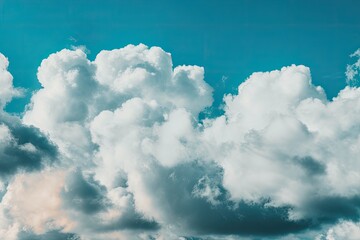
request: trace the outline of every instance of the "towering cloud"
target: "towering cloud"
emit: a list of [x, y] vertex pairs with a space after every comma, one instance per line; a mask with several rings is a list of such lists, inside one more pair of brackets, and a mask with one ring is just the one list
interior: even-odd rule
[[[59, 51], [43, 60], [38, 70], [38, 78], [42, 86], [33, 96], [21, 120], [2, 112], [0, 118], [0, 167], [0, 174], [6, 175], [2, 188], [2, 198], [0, 206], [0, 237], [8, 239], [120, 239], [237, 239], [241, 237], [281, 238], [286, 237], [298, 238], [339, 239], [345, 236], [357, 236], [358, 229], [360, 190], [360, 151], [358, 147], [360, 142], [360, 90], [352, 85], [345, 87], [333, 100], [328, 100], [323, 89], [313, 85], [309, 67], [292, 65], [275, 71], [254, 73], [240, 85], [236, 94], [224, 96], [224, 115], [199, 120], [199, 114], [212, 104], [212, 89], [204, 80], [204, 69], [197, 66], [180, 66], [173, 68], [170, 54], [157, 47], [128, 45], [124, 48], [100, 52], [92, 62], [81, 49]], [[0, 96], [2, 107], [19, 93], [12, 86], [12, 77], [6, 70], [8, 61], [2, 57], [3, 84], [6, 90]]]

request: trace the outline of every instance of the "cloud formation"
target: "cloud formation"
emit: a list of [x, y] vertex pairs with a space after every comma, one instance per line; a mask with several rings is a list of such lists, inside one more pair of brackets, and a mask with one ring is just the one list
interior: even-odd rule
[[3, 108], [13, 97], [20, 96], [21, 94], [21, 90], [13, 87], [13, 76], [7, 70], [9, 63], [8, 59], [1, 53], [0, 54], [0, 80], [1, 78], [0, 85], [0, 109], [4, 109]]
[[348, 84], [353, 86], [355, 85], [356, 87], [359, 82], [359, 78], [360, 60], [360, 48], [350, 55], [350, 57], [357, 58], [356, 62], [352, 64], [347, 65], [346, 72], [345, 71], [347, 85]]
[[[22, 119], [12, 116], [2, 111], [0, 117], [0, 176], [6, 176], [2, 186], [2, 196], [0, 206], [0, 237], [8, 239], [194, 239], [284, 238], [303, 239], [309, 237], [321, 239], [342, 239], [346, 236], [357, 236], [360, 201], [360, 161], [359, 156], [360, 90], [353, 85], [345, 87], [334, 99], [328, 100], [323, 88], [313, 85], [309, 67], [292, 65], [275, 71], [255, 73], [239, 85], [237, 94], [224, 96], [224, 114], [216, 117], [200, 119], [198, 115], [212, 105], [212, 88], [204, 81], [204, 69], [197, 66], [173, 66], [171, 56], [160, 48], [139, 44], [109, 51], [101, 51], [92, 62], [81, 49], [62, 50], [43, 60], [36, 74], [43, 88], [35, 92]], [[1, 55], [1, 86], [6, 86], [0, 96], [2, 107], [19, 93], [12, 85], [12, 76], [7, 72], [8, 60]]]
[[13, 87], [13, 77], [7, 70], [9, 63], [6, 57], [0, 54], [0, 179], [5, 181], [12, 175], [19, 171], [32, 171], [40, 169], [47, 165], [51, 165], [56, 160], [57, 154], [57, 149], [55, 145], [49, 141], [47, 137], [38, 129], [34, 127], [24, 125], [18, 117], [8, 115], [3, 109], [8, 102], [14, 97], [21, 95], [21, 90]]
[[21, 170], [30, 171], [38, 170], [47, 165], [50, 165], [55, 162], [58, 154], [56, 146], [48, 140], [46, 136], [37, 129], [31, 126], [24, 126], [17, 117], [10, 116], [5, 113], [0, 113], [0, 177], [5, 177]]
[[316, 240], [321, 240], [325, 239], [326, 240], [345, 239], [352, 240], [359, 239], [360, 237], [360, 228], [359, 223], [357, 223], [346, 221], [341, 221], [341, 222], [328, 230], [326, 234], [319, 235]]

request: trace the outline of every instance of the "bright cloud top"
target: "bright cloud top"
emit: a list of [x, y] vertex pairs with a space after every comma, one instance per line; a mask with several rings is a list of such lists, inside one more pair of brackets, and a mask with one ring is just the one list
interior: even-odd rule
[[1, 78], [0, 85], [0, 108], [2, 109], [13, 97], [20, 96], [21, 94], [21, 90], [13, 87], [13, 78], [12, 76], [7, 70], [9, 63], [8, 59], [2, 54], [0, 52], [0, 80]]
[[[321, 87], [312, 85], [309, 67], [292, 65], [275, 71], [254, 73], [238, 87], [238, 94], [224, 96], [224, 115], [199, 120], [199, 114], [212, 104], [212, 89], [204, 80], [204, 69], [197, 66], [173, 66], [170, 54], [157, 47], [128, 45], [124, 48], [100, 52], [94, 61], [90, 61], [81, 49], [65, 50], [52, 54], [41, 62], [37, 75], [42, 88], [34, 94], [22, 119], [16, 119], [16, 125], [5, 119], [15, 118], [2, 111], [0, 126], [0, 156], [7, 156], [6, 161], [0, 160], [0, 164], [13, 166], [8, 172], [2, 174], [2, 198], [0, 206], [0, 237], [8, 239], [143, 239], [187, 239], [191, 236], [219, 238], [230, 236], [268, 236], [279, 237], [300, 232], [319, 238], [336, 239], [347, 234], [357, 236], [359, 227], [360, 169], [360, 90], [356, 87], [346, 87], [330, 102]], [[8, 60], [0, 54], [0, 101], [2, 107], [20, 92], [12, 87], [12, 76], [7, 72]], [[25, 129], [29, 134], [21, 134], [15, 129]], [[33, 164], [24, 163], [24, 157], [30, 158]], [[352, 68], [354, 75], [359, 67], [355, 63]], [[319, 233], [312, 229], [324, 229]]]

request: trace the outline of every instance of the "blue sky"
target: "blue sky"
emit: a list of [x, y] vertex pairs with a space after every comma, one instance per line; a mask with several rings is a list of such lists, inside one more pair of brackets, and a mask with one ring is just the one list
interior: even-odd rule
[[98, 1], [0, 0], [0, 239], [15, 240], [245, 240], [327, 240], [360, 239], [360, 21], [360, 1], [306, 0], [170, 1], [126, 1], [104, 0]]
[[[39, 88], [35, 73], [41, 61], [51, 53], [75, 45], [85, 45], [90, 51], [89, 58], [93, 59], [100, 50], [117, 48], [130, 44], [143, 43], [150, 46], [160, 46], [173, 55], [174, 65], [187, 64], [194, 64], [205, 67], [206, 79], [215, 89], [215, 103], [219, 104], [224, 93], [234, 92], [238, 84], [255, 71], [268, 71], [292, 64], [303, 64], [311, 68], [314, 83], [323, 86], [330, 98], [337, 95], [338, 91], [345, 85], [344, 76], [345, 66], [350, 62], [349, 55], [358, 48], [360, 37], [360, 17], [358, 13], [359, 1], [329, 1], [325, 0], [313, 1], [243, 1], [154, 1], [114, 1], [110, 0], [98, 1], [54, 1], [0, 0], [0, 49], [10, 60], [10, 70], [14, 77], [14, 84], [29, 89], [25, 99], [14, 99], [7, 109], [13, 112], [21, 112], [31, 96], [31, 90]], [[221, 80], [223, 76], [227, 78], [225, 85]]]

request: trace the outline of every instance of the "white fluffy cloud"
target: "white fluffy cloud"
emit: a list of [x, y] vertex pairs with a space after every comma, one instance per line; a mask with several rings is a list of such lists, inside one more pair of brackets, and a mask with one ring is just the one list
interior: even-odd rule
[[352, 240], [359, 239], [360, 237], [360, 227], [359, 223], [347, 222], [341, 222], [341, 223], [330, 229], [327, 234], [327, 240], [345, 239]]
[[[75, 234], [85, 239], [115, 239], [121, 237], [141, 239], [192, 239], [185, 236], [206, 236], [210, 239], [216, 235], [243, 236], [257, 236], [286, 234], [334, 223], [340, 219], [351, 220], [359, 217], [360, 149], [360, 90], [356, 87], [345, 87], [333, 100], [328, 100], [322, 88], [312, 84], [309, 67], [292, 65], [275, 71], [254, 73], [239, 86], [238, 94], [224, 96], [224, 115], [200, 120], [198, 115], [212, 104], [212, 89], [204, 80], [204, 69], [197, 66], [180, 66], [173, 68], [170, 54], [157, 47], [149, 47], [139, 44], [109, 51], [101, 51], [92, 62], [81, 49], [59, 51], [43, 60], [38, 70], [38, 78], [42, 86], [33, 96], [22, 120], [30, 128], [39, 128], [58, 148], [59, 154], [47, 155], [57, 159], [58, 164], [35, 173], [22, 172], [3, 184], [3, 197], [0, 205], [3, 216], [0, 226], [2, 236], [15, 239], [26, 234], [43, 237], [49, 232], [56, 234]], [[13, 142], [15, 132], [7, 123], [0, 125], [0, 147]], [[42, 145], [35, 141], [18, 141], [13, 144], [20, 151], [34, 152]], [[11, 74], [6, 73], [8, 90], [0, 98], [3, 105], [14, 96]], [[340, 223], [327, 236], [343, 236], [353, 228]], [[3, 72], [7, 72], [7, 60], [3, 57]], [[35, 187], [37, 191], [29, 191], [24, 185]], [[52, 196], [51, 201], [46, 201], [45, 196]], [[43, 208], [44, 214], [37, 214]]]
[[9, 63], [8, 59], [2, 54], [0, 52], [0, 109], [2, 109], [13, 97], [20, 96], [21, 94], [21, 90], [13, 87], [13, 78], [12, 76], [7, 70]]
[[360, 120], [359, 89], [347, 87], [340, 92], [338, 96], [331, 101], [326, 100], [325, 94], [321, 88], [312, 85], [309, 69], [303, 66], [291, 66], [280, 70], [264, 73], [255, 73], [239, 86], [238, 95], [225, 97], [225, 115], [207, 121], [203, 136], [209, 147], [209, 151], [213, 151], [214, 158], [224, 170], [224, 185], [230, 192], [233, 199], [257, 202], [270, 198], [269, 204], [275, 206], [293, 206], [289, 214], [290, 219], [300, 219], [311, 216], [314, 209], [308, 207], [319, 198], [338, 197], [358, 197], [359, 167], [359, 132], [358, 127]]
[[[44, 233], [50, 230], [62, 228], [66, 231], [73, 225], [72, 221], [65, 216], [61, 209], [61, 199], [58, 197], [62, 188], [64, 181], [65, 174], [62, 172], [52, 172], [44, 171], [42, 172], [27, 174], [18, 174], [12, 182], [8, 186], [6, 194], [2, 200], [1, 205], [3, 211], [6, 211], [9, 219], [13, 219], [15, 224], [20, 224], [20, 226], [25, 226], [34, 232], [39, 234]], [[6, 238], [6, 236], [1, 237]]]
[[317, 236], [316, 235], [316, 240], [339, 240], [344, 239], [351, 240], [355, 240], [360, 238], [360, 226], [358, 222], [344, 221], [340, 221], [339, 223], [331, 227], [327, 230], [325, 234], [321, 234]]

